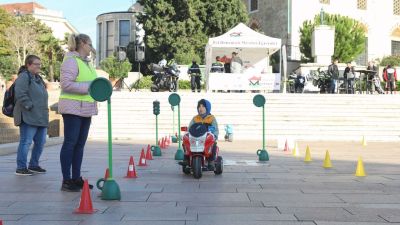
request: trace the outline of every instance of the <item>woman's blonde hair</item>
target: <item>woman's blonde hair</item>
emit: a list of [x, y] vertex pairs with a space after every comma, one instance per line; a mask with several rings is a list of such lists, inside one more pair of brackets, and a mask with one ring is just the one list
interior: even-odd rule
[[82, 44], [87, 43], [90, 39], [90, 37], [88, 35], [84, 34], [71, 34], [68, 39], [68, 50], [71, 51], [77, 51], [80, 47]]

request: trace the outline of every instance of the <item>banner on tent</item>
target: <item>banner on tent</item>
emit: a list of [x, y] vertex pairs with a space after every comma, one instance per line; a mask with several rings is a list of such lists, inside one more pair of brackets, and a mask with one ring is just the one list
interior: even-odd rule
[[273, 92], [274, 91], [280, 91], [281, 77], [280, 73], [247, 74], [231, 73], [209, 73], [208, 84], [208, 90], [261, 90]]

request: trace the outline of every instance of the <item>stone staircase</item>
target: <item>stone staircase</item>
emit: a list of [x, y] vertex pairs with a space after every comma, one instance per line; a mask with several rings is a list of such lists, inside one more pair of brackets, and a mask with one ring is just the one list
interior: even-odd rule
[[[380, 141], [400, 141], [400, 135], [400, 99], [400, 95], [331, 95], [309, 94], [264, 94], [266, 101], [266, 135], [268, 139], [335, 140], [351, 140], [360, 141], [363, 135], [369, 140]], [[155, 138], [155, 117], [152, 113], [152, 103], [155, 99], [161, 102], [161, 113], [159, 117], [159, 134], [162, 136], [173, 133], [173, 113], [168, 102], [169, 92], [156, 93], [146, 92], [114, 92], [112, 98], [112, 127], [114, 139], [150, 139]], [[218, 120], [220, 133], [220, 139], [224, 139], [224, 125], [232, 124], [234, 129], [234, 140], [262, 140], [262, 108], [257, 108], [253, 104], [254, 93], [197, 93], [181, 92], [181, 126], [187, 126], [192, 117], [196, 114], [197, 101], [202, 98], [210, 100], [212, 104], [212, 112]], [[90, 137], [96, 139], [107, 139], [107, 103], [99, 103], [99, 115], [93, 117]], [[177, 111], [174, 116], [177, 118]]]

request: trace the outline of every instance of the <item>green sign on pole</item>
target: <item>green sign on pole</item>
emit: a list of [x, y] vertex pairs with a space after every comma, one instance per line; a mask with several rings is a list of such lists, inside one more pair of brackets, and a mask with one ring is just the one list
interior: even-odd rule
[[173, 106], [178, 106], [178, 143], [178, 147], [177, 151], [175, 155], [175, 160], [182, 160], [184, 159], [184, 155], [183, 151], [181, 147], [181, 142], [180, 123], [180, 103], [181, 99], [179, 95], [175, 93], [173, 93], [169, 96], [168, 100], [172, 107]]
[[[111, 111], [111, 104], [112, 86], [109, 80], [102, 77], [99, 77], [92, 81], [89, 88], [89, 93], [92, 98], [97, 101], [101, 102], [107, 100], [108, 122], [108, 149], [109, 167], [108, 165], [109, 171], [109, 177], [107, 180], [101, 179], [97, 181], [97, 187], [102, 191], [101, 198], [104, 200], [121, 200], [121, 195], [119, 187], [117, 183], [113, 178], [112, 153], [112, 134]], [[100, 182], [104, 182], [102, 187], [100, 186]]]
[[259, 161], [267, 161], [269, 160], [269, 156], [268, 153], [265, 148], [265, 106], [266, 100], [264, 96], [259, 94], [253, 97], [253, 104], [257, 107], [262, 107], [262, 118], [263, 124], [262, 128], [263, 136], [263, 148], [258, 150], [257, 149], [257, 154], [259, 157]]

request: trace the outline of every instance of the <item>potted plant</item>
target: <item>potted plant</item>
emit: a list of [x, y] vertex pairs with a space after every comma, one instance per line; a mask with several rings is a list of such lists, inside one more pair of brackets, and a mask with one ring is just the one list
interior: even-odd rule
[[103, 70], [109, 74], [109, 79], [111, 82], [113, 86], [114, 86], [117, 81], [122, 78], [126, 78], [128, 74], [128, 73], [131, 69], [131, 65], [128, 59], [123, 60], [121, 61], [116, 58], [117, 57], [111, 56], [110, 56], [100, 62], [100, 66], [102, 70]]

